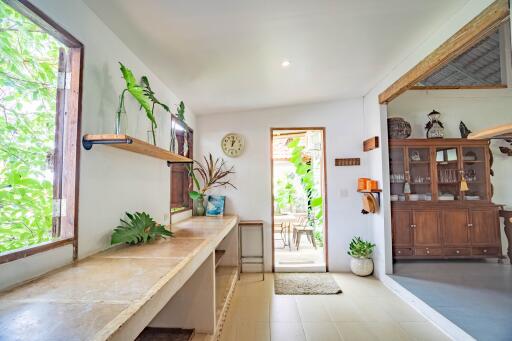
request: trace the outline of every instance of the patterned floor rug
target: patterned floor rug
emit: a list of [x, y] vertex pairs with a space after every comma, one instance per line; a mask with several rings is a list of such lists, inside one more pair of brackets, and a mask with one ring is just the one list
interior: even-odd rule
[[342, 291], [330, 273], [276, 273], [274, 276], [274, 286], [276, 295], [333, 295], [342, 293]]

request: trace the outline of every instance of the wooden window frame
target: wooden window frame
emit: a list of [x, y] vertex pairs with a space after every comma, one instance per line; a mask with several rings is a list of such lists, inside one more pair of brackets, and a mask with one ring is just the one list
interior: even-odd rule
[[[170, 168], [170, 209], [171, 215], [178, 214], [192, 210], [193, 206], [193, 200], [186, 194], [186, 198], [179, 202], [180, 203], [173, 202], [173, 189], [176, 189], [178, 185], [183, 191], [187, 193], [191, 190], [192, 180], [187, 171], [186, 170], [187, 164], [180, 163], [182, 164], [173, 164]], [[171, 124], [178, 124], [188, 132], [188, 152], [185, 156], [193, 160], [193, 129], [189, 127], [186, 123], [178, 118], [174, 115], [171, 115]], [[188, 180], [186, 183], [182, 181], [180, 182], [176, 179], [178, 175], [182, 176], [186, 171], [187, 173], [184, 177]], [[183, 155], [183, 145], [180, 145], [178, 140], [178, 154]], [[178, 211], [172, 212], [172, 208], [185, 207], [184, 209]]]
[[69, 73], [64, 90], [58, 92], [56, 114], [56, 140], [55, 165], [54, 192], [54, 196], [60, 196], [66, 199], [65, 214], [61, 216], [58, 223], [53, 223], [52, 232], [60, 236], [54, 240], [6, 252], [0, 254], [0, 264], [5, 263], [71, 244], [73, 248], [73, 261], [78, 258], [78, 224], [80, 149], [83, 63], [84, 47], [82, 43], [35, 6], [26, 0], [2, 0], [8, 5], [29, 19], [68, 48], [67, 49], [65, 69], [58, 71]]

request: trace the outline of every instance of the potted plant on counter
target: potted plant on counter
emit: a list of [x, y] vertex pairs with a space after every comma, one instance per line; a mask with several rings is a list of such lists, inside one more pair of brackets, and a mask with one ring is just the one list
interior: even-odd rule
[[356, 237], [351, 240], [348, 253], [352, 258], [350, 263], [351, 271], [355, 274], [359, 276], [367, 276], [373, 273], [374, 266], [373, 261], [371, 257], [376, 244], [363, 240], [359, 237]]
[[[197, 216], [201, 216], [204, 215], [206, 210], [204, 204], [205, 196], [207, 192], [215, 188], [229, 186], [235, 189], [237, 188], [231, 183], [231, 180], [227, 179], [230, 175], [234, 174], [233, 167], [227, 168], [224, 160], [220, 158], [213, 159], [213, 157], [210, 152], [208, 159], [205, 155], [204, 158], [205, 163], [204, 165], [200, 162], [194, 160], [194, 166], [189, 168], [189, 173], [193, 181], [193, 187], [189, 194], [190, 198], [194, 201], [195, 212], [193, 213]], [[197, 173], [202, 183], [202, 188], [196, 174]], [[194, 190], [194, 184], [197, 190]]]

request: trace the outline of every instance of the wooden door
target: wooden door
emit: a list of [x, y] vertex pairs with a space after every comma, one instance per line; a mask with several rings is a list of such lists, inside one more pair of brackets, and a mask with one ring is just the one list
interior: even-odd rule
[[413, 238], [415, 247], [432, 247], [441, 246], [441, 236], [440, 227], [439, 210], [413, 210]]
[[498, 212], [493, 209], [488, 209], [486, 210], [471, 210], [470, 214], [471, 216], [471, 221], [469, 230], [472, 245], [477, 246], [499, 245], [500, 243], [499, 219]]
[[444, 246], [468, 246], [470, 243], [468, 221], [468, 209], [444, 209], [442, 212], [442, 222], [443, 238]]
[[407, 210], [392, 210], [392, 240], [394, 248], [403, 248], [412, 247], [413, 244], [411, 223], [411, 211]]

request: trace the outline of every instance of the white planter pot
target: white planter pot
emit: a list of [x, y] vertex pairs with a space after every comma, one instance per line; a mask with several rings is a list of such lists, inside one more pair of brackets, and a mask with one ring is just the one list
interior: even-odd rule
[[370, 258], [356, 258], [352, 257], [350, 264], [351, 270], [353, 273], [359, 276], [367, 276], [371, 274], [372, 274], [374, 267], [373, 260]]

